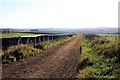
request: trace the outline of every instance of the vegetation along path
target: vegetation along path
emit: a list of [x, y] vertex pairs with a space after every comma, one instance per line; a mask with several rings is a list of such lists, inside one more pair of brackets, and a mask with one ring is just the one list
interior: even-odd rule
[[3, 70], [2, 75], [3, 73], [2, 77], [5, 78], [73, 78], [75, 75], [77, 66], [78, 66], [80, 54], [80, 35], [79, 37], [78, 35], [74, 37], [70, 40], [62, 44], [56, 46], [52, 48], [48, 49], [41, 53], [37, 54], [33, 57], [25, 58], [27, 59], [22, 59], [21, 61], [12, 63], [13, 64], [9, 64], [3, 65]]

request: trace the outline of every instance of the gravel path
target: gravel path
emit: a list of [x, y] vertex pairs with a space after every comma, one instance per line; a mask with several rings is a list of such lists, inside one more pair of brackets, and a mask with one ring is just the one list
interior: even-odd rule
[[22, 60], [18, 62], [16, 62], [12, 64], [3, 65], [2, 70], [2, 75], [3, 73], [2, 77], [5, 78], [74, 78], [76, 71], [77, 66], [78, 66], [80, 54], [80, 36], [75, 36], [75, 37], [68, 41], [62, 44], [56, 46], [52, 48], [50, 48], [41, 53], [38, 54], [33, 57], [30, 57]]

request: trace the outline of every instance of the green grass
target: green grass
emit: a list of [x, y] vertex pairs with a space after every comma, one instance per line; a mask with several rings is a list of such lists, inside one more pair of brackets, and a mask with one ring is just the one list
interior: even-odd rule
[[[116, 45], [114, 41], [112, 43], [111, 40], [107, 42], [108, 41], [105, 41], [101, 42], [101, 38], [103, 37], [100, 37], [100, 39], [97, 39], [97, 43], [93, 43], [95, 44], [91, 46], [91, 42], [95, 40], [93, 40], [91, 41], [85, 38], [81, 41], [82, 45], [82, 52], [81, 54], [79, 67], [80, 69], [79, 68], [79, 73], [77, 77], [81, 79], [82, 78], [105, 78], [109, 79], [116, 78], [120, 78], [120, 64], [118, 60], [119, 60], [119, 58], [116, 54], [118, 53], [113, 49], [117, 48], [115, 47], [116, 46], [112, 47], [113, 51], [110, 51], [111, 50], [111, 47], [110, 46], [114, 45], [114, 44]], [[105, 50], [108, 50], [106, 54], [109, 54], [109, 51], [110, 53], [110, 55], [115, 55], [111, 57], [109, 56], [107, 56], [103, 54]], [[106, 47], [107, 45], [108, 47]], [[95, 39], [96, 41], [96, 38]], [[111, 42], [111, 45], [110, 44]]]
[[4, 33], [4, 35], [3, 33], [1, 37], [0, 35], [0, 38], [13, 38], [23, 36], [36, 36], [40, 34], [27, 33]]

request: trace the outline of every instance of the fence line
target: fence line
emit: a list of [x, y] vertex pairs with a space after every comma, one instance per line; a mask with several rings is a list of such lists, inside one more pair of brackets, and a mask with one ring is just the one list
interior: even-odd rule
[[[37, 39], [38, 37], [38, 42], [39, 42], [53, 40], [57, 40], [62, 38], [66, 38], [71, 36], [73, 35], [44, 35], [40, 36], [20, 36], [17, 43], [18, 46], [18, 50], [20, 47], [20, 43], [23, 38], [27, 38], [26, 45], [27, 48], [29, 43], [30, 38], [34, 38], [34, 42], [33, 40], [34, 44], [34, 47], [36, 47]], [[42, 38], [42, 41], [41, 40]]]

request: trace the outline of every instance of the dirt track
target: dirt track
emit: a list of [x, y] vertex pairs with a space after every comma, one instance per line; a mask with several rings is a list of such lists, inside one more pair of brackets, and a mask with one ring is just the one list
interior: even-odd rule
[[2, 75], [3, 73], [2, 77], [5, 78], [74, 78], [76, 71], [77, 66], [78, 66], [80, 54], [80, 38], [81, 37], [77, 36], [75, 37], [69, 41], [66, 42], [62, 44], [58, 45], [55, 47], [48, 49], [43, 52], [38, 54], [33, 57], [31, 57], [24, 59], [19, 62], [16, 62], [12, 64], [3, 65], [2, 71], [3, 69]]

